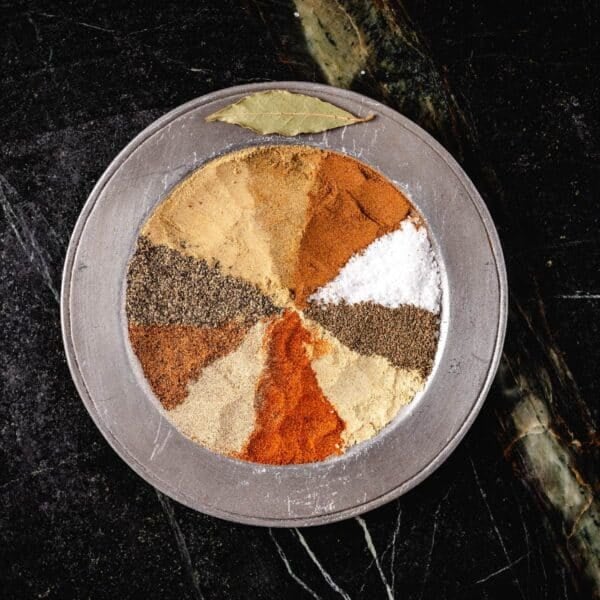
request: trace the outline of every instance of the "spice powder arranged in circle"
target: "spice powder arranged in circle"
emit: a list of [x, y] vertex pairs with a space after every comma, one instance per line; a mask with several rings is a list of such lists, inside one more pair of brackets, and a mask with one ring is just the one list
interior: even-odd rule
[[432, 368], [438, 343], [441, 288], [439, 268], [423, 220], [404, 195], [376, 171], [348, 156], [305, 146], [267, 146], [247, 149], [216, 159], [190, 174], [156, 209], [142, 228], [128, 271], [126, 301], [130, 343], [150, 385], [172, 423], [186, 436], [211, 450], [234, 458], [266, 464], [298, 464], [324, 460], [376, 435], [423, 388]]

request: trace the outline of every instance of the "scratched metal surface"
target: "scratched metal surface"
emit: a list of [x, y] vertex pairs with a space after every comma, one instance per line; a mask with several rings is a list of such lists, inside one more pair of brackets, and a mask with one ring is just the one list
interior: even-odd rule
[[[72, 374], [86, 407], [110, 444], [136, 472], [169, 496], [197, 510], [234, 521], [273, 526], [307, 526], [340, 520], [370, 510], [408, 491], [440, 465], [464, 435], [481, 407], [498, 365], [506, 323], [506, 278], [500, 245], [489, 213], [470, 181], [446, 151], [421, 129], [387, 107], [354, 93], [309, 83], [271, 83], [242, 86], [201, 97], [169, 113], [142, 132], [112, 163], [93, 190], [78, 221], [67, 253], [62, 292], [62, 310], [65, 347]], [[441, 267], [443, 291], [441, 336], [436, 362], [425, 391], [374, 439], [356, 446], [341, 457], [315, 464], [283, 467], [258, 465], [222, 457], [195, 444], [179, 433], [160, 411], [128, 344], [124, 308], [124, 291], [127, 266], [141, 225], [173, 186], [195, 168], [214, 157], [236, 149], [263, 143], [300, 143], [345, 152], [373, 166], [406, 191], [426, 219]], [[375, 121], [294, 139], [261, 136], [242, 128], [220, 123], [205, 123], [204, 117], [254, 91], [280, 88], [317, 95], [360, 115], [376, 113]]]

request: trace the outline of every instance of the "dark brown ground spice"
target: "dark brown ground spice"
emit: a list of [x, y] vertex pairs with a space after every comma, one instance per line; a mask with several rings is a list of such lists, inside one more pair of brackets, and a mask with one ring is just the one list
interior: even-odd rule
[[280, 312], [263, 293], [251, 284], [234, 277], [223, 275], [217, 267], [212, 267], [205, 261], [186, 256], [165, 246], [155, 246], [141, 235], [134, 255], [130, 262], [127, 280], [126, 309], [128, 320], [140, 324], [175, 324], [203, 326], [217, 326], [231, 320], [253, 324], [260, 318]]
[[199, 376], [201, 369], [217, 359], [230, 353], [239, 346], [248, 330], [247, 326], [231, 322], [216, 328], [204, 328], [180, 325], [147, 325], [129, 324], [129, 337], [134, 351], [140, 362], [145, 375], [152, 389], [164, 407], [169, 410], [181, 403], [187, 395], [187, 384]]
[[346, 345], [359, 353], [369, 355], [375, 354], [386, 357], [393, 366], [408, 369], [418, 369], [423, 377], [427, 377], [432, 369], [439, 337], [439, 317], [426, 310], [405, 304], [397, 308], [388, 308], [374, 303], [360, 303], [352, 305], [342, 303], [338, 305], [326, 305], [310, 304], [303, 313], [321, 325]]

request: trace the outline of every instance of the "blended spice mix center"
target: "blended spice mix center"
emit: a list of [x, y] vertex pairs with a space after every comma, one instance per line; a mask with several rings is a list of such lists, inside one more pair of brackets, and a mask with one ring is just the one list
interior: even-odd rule
[[324, 460], [376, 435], [422, 390], [432, 369], [439, 338], [441, 287], [439, 268], [424, 223], [407, 198], [377, 171], [348, 156], [307, 146], [264, 146], [238, 151], [207, 163], [179, 184], [155, 210], [143, 227], [127, 275], [126, 305], [130, 344], [150, 385], [168, 417], [183, 434], [211, 450], [238, 459], [267, 464], [300, 464]]

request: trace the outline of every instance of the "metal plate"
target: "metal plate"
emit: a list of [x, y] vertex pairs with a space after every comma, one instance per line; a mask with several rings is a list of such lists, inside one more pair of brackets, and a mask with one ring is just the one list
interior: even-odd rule
[[[382, 505], [417, 485], [447, 458], [470, 426], [483, 403], [499, 362], [506, 324], [507, 289], [504, 262], [493, 222], [477, 191], [453, 158], [421, 128], [387, 107], [356, 93], [316, 84], [294, 82], [248, 85], [227, 89], [196, 99], [168, 113], [139, 134], [115, 159], [97, 183], [83, 209], [70, 242], [64, 270], [61, 301], [63, 334], [67, 357], [76, 386], [95, 423], [114, 449], [141, 477], [177, 501], [208, 514], [243, 523], [274, 526], [300, 526], [322, 524], [347, 518]], [[425, 217], [443, 273], [442, 329], [436, 362], [425, 391], [375, 438], [359, 445], [342, 456], [321, 463], [283, 467], [252, 464], [220, 456], [193, 443], [177, 431], [160, 413], [128, 345], [124, 307], [125, 272], [141, 225], [169, 190], [191, 171], [216, 156], [239, 148], [265, 144], [301, 143], [344, 152], [376, 168], [405, 191]], [[205, 123], [204, 116], [254, 91], [282, 88], [317, 96], [362, 116], [373, 111], [378, 117], [370, 122], [323, 133], [290, 138], [258, 135], [242, 128], [220, 123]]]

